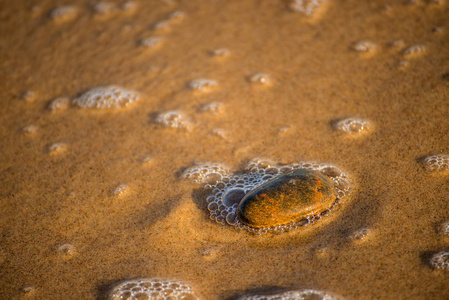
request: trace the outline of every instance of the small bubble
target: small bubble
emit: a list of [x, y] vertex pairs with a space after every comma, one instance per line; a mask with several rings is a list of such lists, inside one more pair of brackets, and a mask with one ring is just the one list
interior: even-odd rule
[[126, 184], [121, 184], [114, 188], [113, 193], [113, 195], [118, 196], [122, 196], [129, 192], [129, 186]]
[[230, 51], [228, 49], [224, 48], [219, 48], [211, 51], [211, 55], [215, 57], [228, 57], [230, 55]]
[[142, 158], [141, 162], [143, 163], [141, 164], [147, 165], [151, 165], [153, 162], [154, 161], [152, 156], [147, 156], [143, 158]]
[[57, 252], [61, 254], [63, 257], [67, 259], [72, 257], [72, 256], [76, 254], [76, 248], [71, 244], [67, 243], [61, 245], [57, 248]]
[[220, 248], [216, 247], [209, 247], [201, 250], [201, 255], [205, 260], [212, 260], [216, 259], [220, 251]]
[[400, 70], [404, 70], [410, 66], [410, 61], [406, 60], [399, 60], [396, 64], [397, 68]]
[[20, 97], [23, 101], [28, 102], [33, 102], [36, 98], [36, 93], [32, 91], [31, 91], [27, 90], [29, 91], [24, 91]]
[[439, 232], [444, 235], [449, 236], [449, 221], [447, 221], [443, 223], [439, 226]]
[[48, 108], [50, 110], [53, 112], [59, 111], [67, 109], [70, 103], [70, 99], [65, 97], [61, 97], [54, 100], [49, 103]]
[[423, 167], [428, 171], [431, 172], [445, 172], [449, 170], [449, 155], [445, 154], [438, 154], [436, 155], [432, 155], [424, 157], [422, 160]]
[[120, 5], [120, 9], [123, 11], [130, 12], [134, 12], [136, 10], [137, 6], [136, 2], [134, 1], [126, 1]]
[[22, 295], [27, 297], [34, 296], [36, 294], [37, 290], [38, 289], [34, 286], [29, 285], [21, 288], [20, 291]]
[[22, 132], [26, 133], [27, 134], [33, 134], [37, 132], [38, 128], [38, 126], [32, 124], [24, 127], [23, 126]]
[[211, 103], [206, 103], [200, 106], [199, 109], [200, 112], [210, 112], [214, 114], [218, 114], [224, 111], [224, 104], [219, 102], [209, 102]]
[[430, 266], [434, 269], [441, 269], [447, 271], [449, 271], [449, 251], [442, 251], [433, 255], [429, 262]]
[[58, 154], [64, 152], [65, 152], [68, 147], [68, 145], [64, 143], [58, 142], [60, 143], [53, 143], [49, 146], [49, 150], [50, 154]]
[[161, 37], [148, 37], [150, 38], [145, 38], [140, 40], [138, 44], [139, 46], [151, 49], [161, 45], [161, 44], [163, 40]]
[[298, 12], [302, 13], [307, 16], [313, 16], [319, 13], [324, 7], [327, 1], [328, 0], [293, 0], [288, 4], [289, 9], [295, 12]]
[[189, 88], [193, 90], [202, 91], [207, 91], [212, 88], [217, 86], [218, 84], [219, 83], [215, 80], [202, 78], [198, 78], [193, 80], [188, 83]]
[[257, 73], [253, 75], [249, 78], [249, 80], [250, 82], [256, 84], [265, 85], [263, 86], [268, 86], [272, 84], [272, 80], [270, 76], [268, 74], [262, 73]]
[[140, 100], [139, 96], [136, 92], [119, 87], [113, 86], [106, 86], [100, 87], [93, 88], [85, 92], [71, 102], [76, 106], [83, 108], [110, 109], [108, 108], [122, 108], [127, 107], [132, 104]]
[[212, 134], [219, 137], [223, 139], [227, 139], [228, 135], [226, 130], [218, 128], [211, 130], [211, 132]]
[[94, 4], [93, 9], [93, 10], [97, 17], [104, 17], [109, 15], [115, 12], [116, 10], [116, 8], [114, 4], [109, 2], [101, 2]]
[[356, 134], [368, 131], [371, 127], [369, 122], [367, 120], [352, 118], [348, 118], [339, 120], [335, 121], [332, 121], [331, 124], [334, 130], [339, 131], [346, 134]]
[[169, 112], [159, 113], [154, 120], [154, 123], [161, 125], [164, 127], [171, 128], [183, 129], [188, 130], [188, 131], [192, 129], [193, 125], [183, 113], [178, 111], [167, 111]]
[[370, 55], [376, 52], [376, 51], [378, 47], [376, 43], [367, 40], [363, 40], [355, 43], [352, 47], [353, 50], [357, 52], [361, 53], [365, 55]]
[[370, 234], [371, 234], [371, 230], [368, 228], [364, 227], [356, 230], [349, 235], [349, 240], [353, 242], [365, 241]]
[[411, 58], [417, 57], [422, 55], [427, 51], [427, 47], [424, 45], [414, 45], [405, 49], [402, 53], [403, 57], [408, 59]]
[[77, 16], [78, 11], [77, 7], [73, 6], [62, 6], [54, 9], [50, 12], [50, 17], [53, 21], [58, 22], [64, 22], [72, 20]]

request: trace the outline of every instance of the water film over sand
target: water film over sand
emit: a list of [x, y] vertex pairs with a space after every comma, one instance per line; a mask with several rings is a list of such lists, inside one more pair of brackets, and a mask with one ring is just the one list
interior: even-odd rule
[[449, 299], [449, 1], [440, 0], [347, 1], [331, 0], [244, 0], [240, 1], [162, 0], [102, 1], [80, 0], [0, 1], [0, 250], [0, 299], [200, 299], [204, 300], [285, 299]]

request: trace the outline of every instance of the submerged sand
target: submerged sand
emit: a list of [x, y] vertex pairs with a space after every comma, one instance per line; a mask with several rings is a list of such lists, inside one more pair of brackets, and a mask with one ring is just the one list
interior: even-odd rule
[[[449, 218], [449, 178], [446, 173], [428, 171], [422, 164], [424, 156], [449, 153], [449, 37], [449, 4], [444, 1], [327, 1], [309, 15], [290, 6], [290, 1], [175, 1], [110, 1], [111, 6], [96, 6], [90, 1], [2, 1], [0, 5], [0, 154], [0, 298], [71, 299], [104, 299], [113, 284], [132, 278], [166, 278], [189, 283], [202, 299], [233, 299], [248, 293], [280, 289], [316, 289], [348, 299], [449, 299], [449, 271], [432, 269], [428, 261], [435, 252], [449, 250], [449, 236], [439, 229]], [[353, 182], [353, 190], [333, 212], [315, 224], [285, 233], [256, 235], [211, 221], [201, 186], [181, 177], [184, 170], [196, 163], [217, 162], [235, 172], [243, 170], [248, 162], [261, 157], [277, 163], [312, 162], [333, 164], [345, 171]], [[71, 100], [91, 88], [112, 85], [138, 92], [140, 100], [128, 106], [109, 109], [81, 108], [65, 102], [51, 110], [52, 101], [63, 96]], [[367, 129], [347, 134], [336, 129], [335, 122], [345, 118], [357, 118], [370, 123]], [[179, 123], [166, 123], [159, 115], [176, 110]], [[205, 89], [198, 88], [193, 79], [210, 79]], [[362, 228], [367, 234], [360, 239], [352, 238]]]

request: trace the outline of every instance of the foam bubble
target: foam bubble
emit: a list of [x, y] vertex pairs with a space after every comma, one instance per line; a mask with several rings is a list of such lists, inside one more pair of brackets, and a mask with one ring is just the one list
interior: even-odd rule
[[440, 251], [442, 252], [435, 253], [431, 258], [429, 262], [430, 266], [434, 269], [442, 269], [446, 271], [449, 271], [449, 251]]
[[199, 111], [202, 112], [210, 112], [214, 114], [218, 114], [224, 111], [224, 104], [219, 102], [210, 102], [204, 104], [199, 107]]
[[307, 16], [313, 16], [320, 12], [324, 7], [327, 2], [327, 0], [291, 0], [288, 7], [293, 11], [302, 13]]
[[219, 137], [223, 139], [227, 139], [228, 138], [228, 134], [226, 130], [224, 129], [218, 128], [216, 128], [212, 130], [211, 133], [212, 134]]
[[217, 57], [226, 57], [230, 55], [230, 51], [228, 49], [224, 48], [219, 48], [211, 51], [211, 55]]
[[403, 57], [408, 59], [411, 58], [418, 57], [422, 55], [427, 51], [427, 47], [425, 45], [419, 44], [418, 45], [414, 45], [407, 48], [402, 52]]
[[135, 11], [137, 7], [137, 5], [135, 1], [126, 1], [120, 5], [120, 9], [123, 11], [130, 12]]
[[185, 114], [179, 111], [166, 111], [168, 112], [159, 113], [154, 120], [155, 123], [164, 126], [162, 127], [173, 128], [191, 130], [193, 126], [194, 125], [190, 122]]
[[197, 300], [199, 299], [194, 293], [190, 286], [182, 282], [159, 279], [140, 278], [138, 279], [128, 280], [114, 287], [110, 292], [108, 296], [109, 300], [127, 299], [130, 300], [146, 299], [175, 300]]
[[58, 7], [54, 9], [50, 12], [50, 17], [53, 21], [58, 22], [64, 22], [69, 21], [75, 18], [78, 12], [78, 8], [74, 6], [66, 5], [68, 6], [64, 6]]
[[171, 29], [171, 26], [176, 23], [182, 20], [185, 16], [186, 15], [182, 12], [180, 11], [177, 11], [173, 12], [168, 16], [164, 19], [158, 22], [153, 25], [153, 30], [167, 30]]
[[284, 292], [267, 294], [253, 295], [240, 297], [238, 300], [307, 300], [311, 299], [320, 300], [335, 300], [339, 299], [325, 292], [311, 289], [305, 289], [303, 290], [293, 290]]
[[28, 125], [23, 128], [22, 127], [22, 132], [26, 133], [27, 134], [32, 134], [36, 133], [39, 127], [35, 125], [31, 124], [29, 125]]
[[129, 191], [129, 186], [126, 184], [121, 184], [116, 187], [115, 187], [113, 191], [113, 195], [118, 196], [123, 196], [125, 194]]
[[94, 12], [97, 16], [102, 17], [108, 16], [116, 11], [116, 8], [114, 4], [109, 2], [99, 2], [94, 4], [93, 9]]
[[422, 163], [425, 169], [430, 172], [441, 172], [448, 171], [449, 169], [449, 155], [445, 154], [438, 154], [436, 155], [431, 155], [423, 158]]
[[334, 130], [339, 131], [346, 134], [357, 134], [368, 131], [370, 129], [371, 125], [369, 121], [363, 119], [351, 118], [345, 118], [347, 119], [342, 119], [331, 122], [331, 124]]
[[271, 76], [265, 73], [256, 73], [249, 78], [249, 81], [254, 84], [258, 84], [266, 86], [268, 86], [272, 84], [272, 81]]
[[49, 103], [48, 108], [50, 110], [53, 112], [64, 110], [68, 107], [70, 103], [70, 99], [65, 97], [61, 97], [56, 99], [55, 99]]
[[439, 232], [444, 235], [449, 236], [449, 221], [447, 221], [443, 223], [439, 226]]
[[140, 100], [139, 96], [136, 92], [119, 87], [115, 86], [106, 86], [100, 87], [93, 88], [85, 92], [78, 97], [73, 99], [72, 103], [76, 106], [83, 108], [110, 109], [108, 108], [121, 108], [126, 107]]
[[193, 89], [191, 90], [203, 91], [207, 91], [212, 88], [218, 85], [218, 83], [217, 81], [212, 79], [199, 78], [193, 80], [188, 83], [189, 88]]
[[353, 50], [360, 53], [367, 55], [373, 54], [378, 48], [377, 44], [371, 41], [366, 40], [362, 40], [357, 42], [352, 46], [352, 48]]
[[353, 242], [359, 242], [364, 241], [370, 236], [372, 231], [370, 228], [363, 227], [356, 230], [349, 235], [349, 240]]
[[68, 243], [60, 245], [57, 249], [57, 252], [63, 256], [64, 258], [68, 259], [75, 255], [76, 253], [76, 248], [71, 244]]
[[140, 40], [138, 44], [139, 44], [139, 46], [151, 49], [155, 48], [158, 46], [160, 46], [163, 40], [163, 38], [159, 37], [148, 37], [150, 38], [145, 38]]
[[22, 287], [20, 290], [21, 294], [26, 297], [32, 297], [36, 295], [37, 289], [36, 287], [31, 285], [29, 285]]
[[54, 143], [50, 144], [49, 149], [50, 154], [58, 154], [64, 152], [68, 147], [68, 145], [64, 143], [60, 142], [56, 143]]
[[22, 93], [20, 97], [21, 99], [27, 102], [33, 102], [36, 98], [36, 93], [34, 91], [28, 90]]
[[313, 222], [320, 219], [321, 215], [312, 217], [298, 222], [285, 225], [281, 225], [269, 228], [253, 228], [245, 225], [237, 219], [237, 207], [243, 197], [247, 194], [268, 181], [293, 169], [307, 169], [321, 172], [332, 179], [337, 193], [337, 197], [335, 202], [331, 209], [346, 195], [350, 192], [351, 186], [349, 177], [339, 169], [332, 165], [303, 162], [294, 163], [286, 165], [278, 165], [269, 160], [263, 159], [255, 159], [248, 164], [244, 172], [238, 173], [231, 173], [227, 167], [217, 163], [207, 163], [194, 165], [185, 171], [183, 177], [191, 180], [195, 183], [201, 184], [205, 184], [205, 189], [210, 190], [210, 194], [206, 197], [207, 207], [210, 213], [210, 218], [221, 224], [226, 224], [255, 233], [278, 232], [284, 232]]

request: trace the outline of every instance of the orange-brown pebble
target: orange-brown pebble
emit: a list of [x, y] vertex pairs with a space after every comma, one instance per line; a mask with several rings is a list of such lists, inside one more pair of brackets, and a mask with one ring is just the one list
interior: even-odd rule
[[248, 226], [258, 228], [266, 228], [298, 222], [309, 217], [315, 216], [331, 208], [335, 202], [336, 198], [336, 194], [333, 181], [322, 173], [306, 169], [297, 169], [288, 172], [269, 181], [249, 193], [243, 198], [238, 207], [238, 217], [240, 221]]

